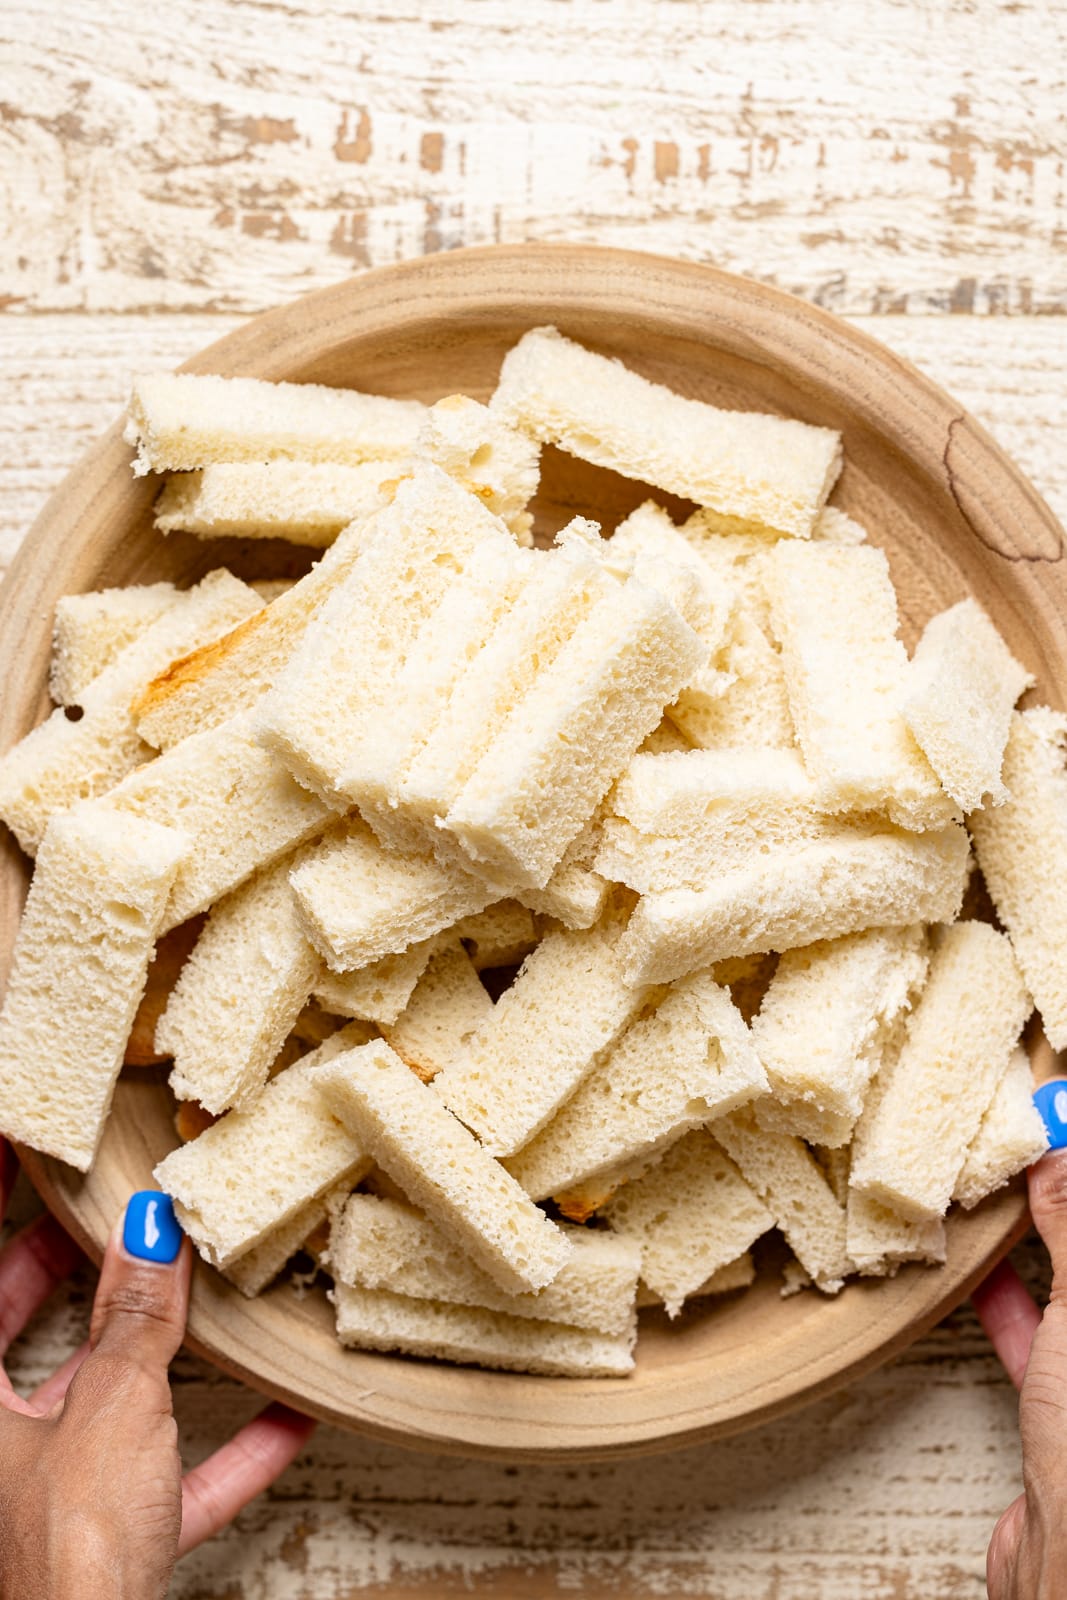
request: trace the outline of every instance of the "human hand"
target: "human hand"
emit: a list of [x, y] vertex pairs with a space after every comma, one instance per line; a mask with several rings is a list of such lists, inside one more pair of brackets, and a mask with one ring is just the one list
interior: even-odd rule
[[[7, 1349], [40, 1305], [80, 1261], [80, 1253], [51, 1216], [42, 1216], [23, 1229], [0, 1256], [0, 1600], [162, 1600], [177, 1558], [216, 1533], [296, 1457], [314, 1428], [313, 1421], [281, 1405], [271, 1405], [183, 1480], [167, 1372], [184, 1334], [192, 1263], [189, 1242], [180, 1238], [163, 1195], [154, 1207], [128, 1207], [129, 1234], [117, 1223], [108, 1244], [96, 1292], [88, 1342], [25, 1400], [16, 1394], [1, 1365]], [[11, 1149], [0, 1139], [0, 1221], [18, 1169]], [[147, 1245], [160, 1259], [141, 1259], [132, 1251]]]
[[1052, 1260], [1053, 1280], [1049, 1302], [1043, 1316], [1011, 1264], [1004, 1260], [972, 1296], [977, 1313], [1012, 1381], [1019, 1390], [1024, 1490], [996, 1524], [987, 1557], [987, 1583], [990, 1600], [1062, 1600], [1067, 1593], [1067, 1149], [1053, 1149], [1029, 1170], [1031, 1215]]

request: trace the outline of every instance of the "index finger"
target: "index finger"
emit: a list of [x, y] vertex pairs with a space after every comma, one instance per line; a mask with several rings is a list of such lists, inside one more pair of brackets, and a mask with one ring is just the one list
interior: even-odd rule
[[4, 1221], [9, 1201], [17, 1178], [19, 1167], [17, 1156], [7, 1141], [0, 1137], [0, 1225]]

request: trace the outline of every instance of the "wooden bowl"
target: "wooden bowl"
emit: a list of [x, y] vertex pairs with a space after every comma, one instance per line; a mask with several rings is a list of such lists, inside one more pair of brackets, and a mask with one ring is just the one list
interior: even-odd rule
[[[889, 556], [910, 644], [930, 613], [974, 593], [1038, 680], [1037, 698], [1061, 707], [1067, 700], [1067, 594], [1062, 531], [1028, 482], [964, 410], [911, 366], [847, 324], [786, 294], [711, 269], [652, 256], [586, 247], [518, 246], [452, 252], [365, 275], [251, 320], [189, 362], [185, 370], [322, 382], [432, 400], [455, 390], [486, 398], [505, 350], [529, 326], [547, 322], [689, 395], [730, 406], [778, 412], [842, 430], [847, 463], [834, 500], [862, 521]], [[659, 1313], [643, 1313], [636, 1374], [628, 1380], [573, 1381], [499, 1374], [339, 1349], [322, 1293], [301, 1297], [286, 1283], [250, 1303], [207, 1268], [197, 1271], [188, 1330], [189, 1347], [265, 1392], [333, 1422], [410, 1445], [460, 1453], [572, 1459], [654, 1450], [739, 1431], [824, 1394], [892, 1356], [959, 1302], [1026, 1226], [1025, 1200], [1019, 1184], [948, 1222], [948, 1261], [941, 1269], [909, 1267], [893, 1279], [854, 1282], [832, 1301], [811, 1291], [783, 1301], [769, 1270], [750, 1291], [690, 1308], [673, 1326]], [[159, 537], [150, 526], [156, 480], [134, 479], [117, 424], [63, 482], [32, 529], [0, 593], [0, 641], [6, 690], [0, 710], [0, 748], [6, 749], [45, 713], [51, 616], [58, 595], [108, 585], [172, 577], [188, 581], [224, 559], [245, 577], [299, 570], [305, 559], [286, 546]], [[176, 1143], [163, 1072], [124, 1073], [94, 1171], [84, 1179], [58, 1161], [22, 1151], [28, 1171], [52, 1211], [96, 1259], [130, 1191], [150, 1185], [152, 1165]], [[576, 511], [612, 525], [646, 495], [642, 487], [547, 451], [541, 529], [551, 532]], [[27, 878], [26, 863], [8, 839], [0, 868], [0, 958], [8, 960]]]

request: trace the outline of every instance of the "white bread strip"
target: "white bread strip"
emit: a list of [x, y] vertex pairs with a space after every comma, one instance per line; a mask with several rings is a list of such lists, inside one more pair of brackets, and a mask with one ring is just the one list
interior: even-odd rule
[[606, 800], [568, 847], [543, 889], [524, 889], [519, 894], [520, 901], [533, 912], [555, 919], [570, 929], [591, 928], [606, 912], [610, 884], [593, 866], [599, 848]]
[[315, 1067], [367, 1040], [367, 1026], [354, 1022], [324, 1042], [319, 1048], [272, 1079], [247, 1109], [231, 1111], [193, 1140], [170, 1153], [154, 1170], [154, 1179], [175, 1201], [179, 1220], [204, 1259], [224, 1270], [305, 1207], [345, 1181], [352, 1189], [372, 1165], [363, 1148], [328, 1110], [312, 1080]]
[[417, 1078], [384, 1041], [376, 1041], [314, 1069], [314, 1080], [331, 1110], [344, 1121], [376, 1161], [398, 1183], [413, 1203], [454, 1236], [458, 1244], [508, 1292], [536, 1292], [554, 1279], [572, 1252], [567, 1239], [428, 1087]]
[[[734, 1261], [720, 1268], [687, 1296], [687, 1301], [707, 1296], [731, 1292], [751, 1286], [756, 1276], [755, 1264], [751, 1253], [746, 1251]], [[663, 1305], [663, 1299], [642, 1282], [638, 1287], [637, 1304], [639, 1310], [645, 1307]]]
[[897, 601], [884, 552], [872, 546], [780, 543], [767, 557], [765, 568], [774, 632], [779, 642], [798, 741], [826, 809], [884, 808], [898, 825], [923, 829], [945, 824], [955, 811], [900, 713], [908, 685], [909, 661], [898, 635]]
[[565, 1377], [622, 1377], [632, 1372], [636, 1325], [625, 1334], [609, 1336], [560, 1324], [510, 1316], [502, 1312], [338, 1285], [331, 1294], [337, 1309], [337, 1334], [342, 1345], [505, 1370]]
[[536, 493], [540, 471], [540, 449], [534, 440], [508, 425], [489, 408], [467, 396], [456, 393], [435, 403], [427, 412], [416, 442], [416, 456], [432, 461], [481, 501], [485, 508], [505, 521], [520, 544], [532, 544], [532, 517], [527, 508]]
[[57, 705], [75, 705], [88, 684], [178, 599], [179, 591], [172, 583], [163, 582], [64, 596], [57, 601], [53, 622], [53, 654], [50, 668], [49, 691]]
[[402, 855], [383, 848], [363, 821], [355, 818], [338, 825], [293, 875], [293, 887], [307, 932], [326, 962], [337, 972], [361, 968], [431, 936], [500, 899], [500, 888], [475, 875], [441, 865], [432, 855]]
[[381, 1034], [404, 1061], [426, 1082], [462, 1057], [472, 1038], [492, 1018], [494, 1006], [460, 940], [441, 940], [419, 979], [404, 1011], [391, 1023], [381, 1022]]
[[760, 1129], [750, 1107], [716, 1120], [710, 1130], [770, 1210], [777, 1225], [802, 1266], [819, 1288], [828, 1293], [838, 1292], [850, 1267], [846, 1246], [846, 1214], [811, 1153], [800, 1140], [783, 1135], [769, 1134]]
[[640, 1007], [644, 993], [623, 983], [616, 956], [621, 920], [613, 916], [587, 931], [558, 930], [548, 934], [525, 961], [515, 981], [501, 996], [482, 1029], [471, 1040], [463, 1056], [441, 1073], [433, 1088], [443, 1103], [476, 1133], [493, 1156], [511, 1155], [530, 1141], [592, 1069], [599, 1053], [608, 1048]]
[[869, 1196], [850, 1188], [847, 1199], [847, 1250], [853, 1265], [863, 1276], [893, 1276], [901, 1264], [912, 1261], [935, 1265], [944, 1264], [947, 1248], [944, 1223], [941, 1217], [924, 1221], [908, 1220], [892, 1209]]
[[841, 468], [841, 437], [832, 430], [755, 413], [725, 411], [681, 396], [662, 385], [651, 383], [615, 360], [590, 352], [546, 326], [529, 331], [504, 359], [492, 409], [544, 442], [549, 442], [578, 457], [737, 517], [758, 521], [778, 531], [806, 538]]
[[312, 570], [247, 621], [205, 647], [178, 660], [152, 680], [135, 700], [134, 711], [142, 737], [162, 751], [195, 733], [206, 730], [255, 705], [287, 663], [308, 624], [326, 598], [348, 573], [375, 529], [375, 517], [348, 526]]
[[436, 466], [423, 463], [400, 485], [392, 504], [376, 516], [374, 532], [356, 563], [329, 595], [258, 708], [258, 734], [300, 780], [343, 808], [357, 796], [352, 785], [343, 783], [350, 758], [357, 758], [363, 740], [394, 710], [393, 682], [422, 626], [479, 548], [492, 544], [516, 561], [520, 554], [505, 526]]
[[226, 723], [194, 735], [133, 772], [106, 795], [107, 804], [123, 812], [182, 829], [190, 836], [191, 848], [176, 877], [163, 922], [164, 931], [205, 910], [253, 874], [321, 832], [335, 813], [293, 780], [276, 759], [254, 742], [249, 713], [240, 714]]
[[0, 1132], [88, 1171], [93, 1161], [122, 1062], [126, 1040], [142, 994], [162, 911], [177, 867], [189, 844], [184, 834], [134, 819], [119, 818], [98, 804], [83, 804], [54, 817], [46, 830], [16, 939], [0, 1024]]
[[539, 931], [533, 912], [516, 900], [503, 899], [487, 907], [483, 911], [460, 919], [449, 932], [464, 942], [476, 971], [520, 963], [539, 943]]
[[520, 1317], [564, 1323], [610, 1335], [626, 1335], [632, 1325], [641, 1254], [636, 1245], [604, 1232], [571, 1228], [561, 1229], [571, 1244], [571, 1254], [554, 1280], [536, 1294], [507, 1294], [459, 1248], [449, 1234], [409, 1206], [373, 1194], [352, 1194], [331, 1234], [327, 1266], [337, 1282], [367, 1289], [382, 1289], [409, 1297], [478, 1306]]
[[991, 805], [1000, 805], [1009, 797], [1000, 775], [1013, 708], [1021, 693], [1034, 682], [1033, 677], [1013, 656], [985, 612], [970, 598], [930, 619], [912, 658], [902, 710], [907, 724], [947, 792], [965, 813], [982, 805], [984, 796]]
[[137, 447], [134, 474], [195, 469], [217, 462], [261, 462], [279, 459], [356, 463], [372, 459], [408, 456], [427, 410], [421, 403], [312, 384], [298, 384], [185, 373], [156, 373], [134, 379], [124, 439]]
[[968, 1152], [1032, 1006], [1007, 938], [984, 923], [964, 922], [942, 929], [932, 960], [928, 982], [909, 1022], [905, 1043], [887, 1070], [874, 1114], [865, 1121], [854, 1145], [851, 1186], [915, 1221], [940, 1217], [947, 1208]]
[[532, 888], [543, 888], [564, 853], [676, 695], [698, 666], [702, 647], [695, 633], [660, 593], [631, 578], [583, 620], [549, 666], [539, 672], [486, 751], [444, 820], [472, 857]]
[[350, 522], [368, 517], [387, 503], [399, 469], [396, 461], [368, 461], [355, 466], [326, 462], [256, 460], [218, 462], [199, 471], [178, 474], [168, 479], [155, 506], [155, 525], [161, 532], [185, 531], [204, 537], [283, 538], [294, 544], [325, 549]]
[[1002, 807], [972, 813], [969, 822], [980, 867], [1000, 919], [1009, 932], [1016, 956], [1041, 1016], [1046, 1035], [1054, 1050], [1067, 1049], [1067, 899], [1063, 887], [1067, 879], [1067, 715], [1041, 707], [1013, 715], [1002, 775], [1011, 797]]
[[[314, 1199], [303, 1206], [286, 1221], [270, 1231], [259, 1243], [235, 1259], [224, 1271], [223, 1275], [248, 1298], [254, 1298], [278, 1276], [292, 1257], [304, 1246], [310, 1235], [323, 1226], [328, 1214], [327, 1201], [324, 1195]], [[349, 1187], [345, 1183], [344, 1187], [346, 1195]]]
[[411, 945], [407, 949], [350, 972], [335, 973], [323, 964], [313, 986], [313, 996], [324, 1009], [337, 1015], [363, 1019], [380, 1024], [395, 1022], [406, 1006], [437, 944], [436, 936]]
[[970, 1147], [953, 1191], [953, 1198], [969, 1210], [1040, 1157], [1048, 1147], [1048, 1135], [1042, 1118], [1033, 1101], [1033, 1080], [1030, 1060], [1022, 1046], [1015, 1049]]
[[319, 959], [303, 932], [288, 879], [292, 859], [286, 856], [215, 905], [194, 950], [184, 966], [155, 1032], [156, 1049], [175, 1061], [168, 1082], [177, 1099], [194, 1099], [213, 1114], [248, 1105], [259, 1093], [284, 1042], [307, 1001], [319, 969]]
[[647, 1174], [622, 1188], [604, 1207], [604, 1216], [621, 1237], [640, 1245], [641, 1277], [652, 1293], [662, 1300], [671, 1319], [677, 1316], [685, 1300], [700, 1292], [711, 1277], [746, 1252], [755, 1240], [774, 1226], [774, 1216], [710, 1134], [699, 1127], [681, 1137]]
[[631, 984], [667, 982], [690, 970], [733, 956], [770, 950], [780, 951], [876, 926], [901, 927], [917, 922], [949, 921], [959, 913], [967, 875], [968, 843], [963, 828], [954, 825], [921, 835], [901, 830], [856, 830], [838, 842], [787, 850], [726, 876], [704, 891], [681, 889], [643, 896], [635, 909], [619, 950], [625, 974]]
[[706, 973], [697, 973], [675, 985], [652, 1013], [634, 1021], [616, 1045], [606, 1053], [546, 1127], [505, 1164], [531, 1196], [537, 1200], [608, 1180], [613, 1183], [634, 1174], [682, 1134], [765, 1093], [768, 1082], [746, 1026], [727, 995]]
[[[883, 1034], [923, 982], [929, 965], [922, 926], [899, 929], [876, 929], [788, 951], [780, 959], [752, 1027], [753, 1044], [765, 1068], [778, 1110], [801, 1117], [807, 1110], [835, 1121], [834, 1137], [817, 1141], [833, 1147], [846, 1144], [863, 1107], [866, 1091], [879, 1066]], [[777, 1124], [764, 1118], [762, 1105], [756, 1108], [762, 1126], [773, 1128]], [[802, 1132], [795, 1122], [791, 1131]]]
[[152, 754], [138, 733], [131, 709], [135, 697], [155, 674], [182, 653], [217, 637], [237, 621], [262, 607], [253, 590], [224, 569], [218, 569], [182, 595], [89, 684], [81, 696], [82, 718], [72, 722], [61, 707], [23, 738], [0, 762], [0, 818], [8, 824], [26, 852], [33, 855], [51, 815], [69, 808], [78, 800], [102, 795]]

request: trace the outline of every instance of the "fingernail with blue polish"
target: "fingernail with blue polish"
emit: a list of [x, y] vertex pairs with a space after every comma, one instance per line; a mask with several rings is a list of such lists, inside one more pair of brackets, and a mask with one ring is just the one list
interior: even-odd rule
[[145, 1190], [134, 1193], [127, 1204], [123, 1232], [123, 1244], [129, 1254], [140, 1259], [166, 1264], [173, 1263], [180, 1249], [183, 1235], [175, 1216], [173, 1204], [169, 1195], [158, 1191]]
[[1049, 1137], [1049, 1148], [1053, 1150], [1067, 1148], [1067, 1079], [1059, 1078], [1042, 1084], [1033, 1094], [1034, 1102], [1045, 1124]]

